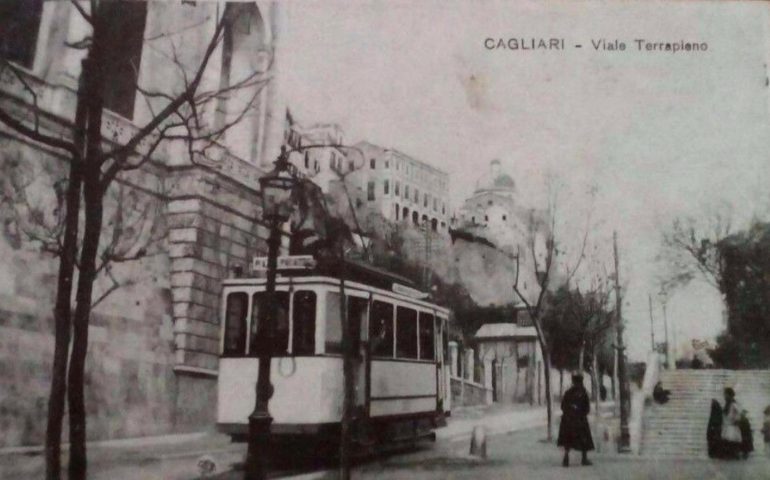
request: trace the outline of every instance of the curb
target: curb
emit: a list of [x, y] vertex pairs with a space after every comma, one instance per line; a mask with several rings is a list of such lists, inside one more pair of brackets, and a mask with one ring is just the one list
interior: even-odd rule
[[[204, 438], [213, 432], [194, 432], [192, 433], [127, 438], [95, 441], [88, 441], [86, 444], [88, 448], [123, 448], [164, 445], [197, 440]], [[42, 454], [46, 448], [42, 445], [36, 445], [32, 446], [25, 446], [0, 448], [0, 456], [22, 454], [26, 455], [33, 454]], [[62, 442], [61, 447], [61, 451], [68, 451], [71, 444]]]

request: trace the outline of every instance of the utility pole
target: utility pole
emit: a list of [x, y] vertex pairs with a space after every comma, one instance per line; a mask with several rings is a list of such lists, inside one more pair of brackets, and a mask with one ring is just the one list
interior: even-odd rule
[[675, 369], [676, 352], [671, 350], [673, 348], [669, 343], [668, 327], [666, 305], [667, 301], [665, 298], [662, 303], [665, 333], [666, 353], [666, 364], [668, 369], [673, 370]]
[[650, 317], [650, 326], [651, 342], [651, 346], [652, 350], [650, 351], [656, 352], [655, 338], [654, 333], [654, 323], [652, 311], [652, 303], [651, 296], [648, 292], [649, 315]]
[[630, 451], [629, 419], [630, 407], [629, 388], [626, 370], [625, 348], [623, 344], [623, 323], [621, 311], [622, 302], [619, 273], [619, 257], [617, 245], [617, 232], [613, 231], [613, 243], [615, 274], [616, 316], [617, 339], [618, 367], [619, 388], [620, 396], [620, 435], [619, 452], [626, 453]]

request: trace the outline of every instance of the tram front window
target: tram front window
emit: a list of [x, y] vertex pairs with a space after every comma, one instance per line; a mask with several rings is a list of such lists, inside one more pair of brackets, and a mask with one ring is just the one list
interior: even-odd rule
[[402, 307], [397, 307], [396, 330], [396, 358], [418, 359], [417, 334], [417, 312], [413, 309]]
[[425, 360], [434, 360], [435, 356], [435, 350], [434, 345], [435, 341], [434, 328], [434, 324], [435, 320], [433, 315], [427, 314], [421, 312], [419, 316], [419, 331], [420, 353], [420, 359]]
[[223, 355], [244, 355], [246, 342], [246, 327], [247, 307], [248, 297], [246, 293], [240, 292], [227, 295], [226, 303], [225, 326]]
[[[274, 340], [270, 343], [272, 347], [272, 353], [280, 355], [286, 353], [288, 349], [289, 327], [289, 296], [288, 292], [280, 292], [275, 292], [273, 297], [275, 317], [274, 321], [275, 329], [275, 335]], [[258, 336], [259, 322], [262, 318], [265, 307], [266, 308], [269, 295], [265, 292], [257, 292], [253, 297], [250, 339], [250, 353], [254, 355], [260, 355], [262, 349], [259, 343]]]
[[373, 301], [369, 327], [369, 339], [371, 348], [371, 352], [373, 356], [393, 358], [393, 305], [391, 304], [379, 301]]
[[293, 297], [293, 324], [292, 351], [293, 355], [313, 355], [315, 352], [315, 317], [317, 300], [316, 293], [312, 291], [296, 291]]

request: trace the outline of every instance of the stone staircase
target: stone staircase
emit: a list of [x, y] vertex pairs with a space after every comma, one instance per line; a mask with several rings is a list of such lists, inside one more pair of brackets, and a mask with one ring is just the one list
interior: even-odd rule
[[762, 451], [761, 429], [764, 409], [770, 404], [770, 370], [676, 370], [660, 372], [660, 380], [664, 388], [671, 390], [670, 401], [663, 406], [653, 402], [645, 406], [642, 422], [642, 440], [640, 452], [643, 455], [673, 457], [707, 457], [706, 433], [712, 398], [724, 404], [723, 390], [727, 385], [735, 389], [737, 401], [748, 413], [754, 435], [755, 450]]

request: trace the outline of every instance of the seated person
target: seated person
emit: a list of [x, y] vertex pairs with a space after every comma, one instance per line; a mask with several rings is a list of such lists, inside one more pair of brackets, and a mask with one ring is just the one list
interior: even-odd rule
[[656, 402], [660, 404], [664, 404], [668, 402], [671, 391], [663, 388], [660, 381], [655, 384], [653, 394], [653, 398]]

